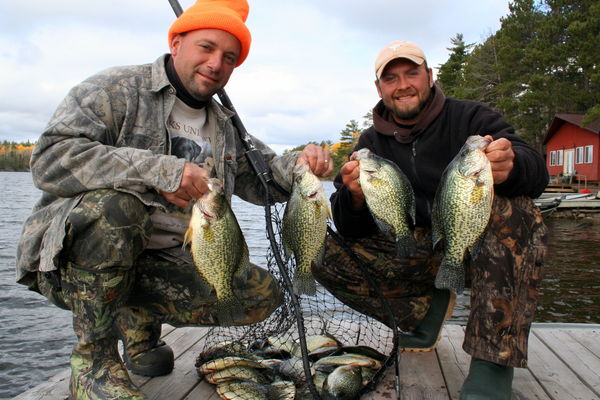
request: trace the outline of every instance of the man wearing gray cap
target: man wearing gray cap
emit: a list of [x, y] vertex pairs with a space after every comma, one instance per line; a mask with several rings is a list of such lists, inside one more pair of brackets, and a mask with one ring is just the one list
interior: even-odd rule
[[[435, 82], [423, 51], [412, 42], [394, 41], [381, 51], [375, 62], [375, 86], [381, 99], [373, 109], [373, 126], [362, 132], [354, 151], [365, 148], [397, 165], [409, 179], [415, 195], [416, 217], [413, 234], [416, 241], [416, 254], [409, 258], [396, 257], [395, 241], [380, 232], [366, 204], [365, 196], [359, 182], [359, 162], [352, 155], [335, 179], [336, 192], [331, 197], [333, 215], [337, 230], [360, 258], [368, 263], [374, 278], [393, 309], [397, 325], [403, 332], [399, 345], [405, 350], [429, 351], [435, 348], [445, 319], [451, 314], [456, 293], [435, 287], [434, 283], [440, 264], [440, 249], [432, 250], [431, 229], [433, 200], [444, 171], [470, 135], [486, 136], [490, 141], [485, 153], [491, 164], [495, 193], [490, 220], [477, 255], [467, 263], [465, 278], [471, 289], [471, 309], [465, 333], [464, 350], [472, 356], [469, 374], [461, 391], [461, 399], [510, 399], [514, 367], [526, 367], [528, 334], [535, 310], [542, 263], [545, 255], [546, 230], [541, 215], [531, 200], [541, 194], [549, 181], [544, 161], [540, 154], [516, 135], [514, 129], [499, 113], [480, 103], [446, 98]], [[323, 265], [314, 271], [316, 278], [344, 303], [385, 323], [389, 321], [354, 260], [331, 238]]]

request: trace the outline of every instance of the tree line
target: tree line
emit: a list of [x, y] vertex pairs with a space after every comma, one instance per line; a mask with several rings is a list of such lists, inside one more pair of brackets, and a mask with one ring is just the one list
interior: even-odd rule
[[[463, 34], [458, 33], [451, 40], [450, 55], [445, 63], [440, 65], [435, 84], [442, 89], [446, 96], [482, 102], [503, 114], [522, 138], [543, 153], [542, 143], [546, 132], [554, 116], [559, 113], [585, 114], [584, 125], [600, 119], [600, 0], [514, 0], [509, 3], [509, 14], [500, 19], [501, 25], [499, 30], [485, 39], [481, 44], [465, 43]], [[332, 153], [337, 171], [345, 161], [362, 130], [372, 124], [372, 116], [369, 112], [363, 118], [362, 125], [352, 119], [340, 133], [340, 142], [331, 146]]]
[[4, 141], [0, 145], [0, 171], [29, 171], [29, 163], [34, 146], [31, 142], [20, 143]]
[[600, 2], [596, 0], [515, 0], [509, 3], [509, 14], [501, 19], [501, 28], [480, 44], [465, 43], [463, 35], [459, 33], [451, 40], [450, 55], [446, 63], [440, 66], [437, 82], [447, 96], [483, 102], [502, 113], [517, 130], [521, 137], [540, 150], [547, 129], [556, 113], [585, 114], [584, 124], [592, 122], [600, 117]]

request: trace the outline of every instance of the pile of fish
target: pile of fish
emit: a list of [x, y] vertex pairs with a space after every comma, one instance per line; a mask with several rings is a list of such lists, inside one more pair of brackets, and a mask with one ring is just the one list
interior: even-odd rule
[[[199, 376], [208, 382], [216, 385], [216, 391], [221, 398], [227, 400], [287, 400], [312, 398], [306, 379], [299, 342], [280, 336], [272, 336], [246, 346], [238, 342], [225, 342], [199, 353], [195, 364]], [[366, 346], [344, 346], [330, 334], [306, 336], [306, 342], [310, 364], [311, 378], [320, 396], [325, 400], [348, 400], [355, 399], [359, 393], [382, 367], [386, 357], [376, 350]]]

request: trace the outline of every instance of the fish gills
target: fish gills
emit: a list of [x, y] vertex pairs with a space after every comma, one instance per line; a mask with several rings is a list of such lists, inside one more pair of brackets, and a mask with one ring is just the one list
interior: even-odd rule
[[469, 136], [459, 152], [445, 170], [435, 196], [432, 213], [432, 237], [434, 249], [437, 249], [439, 245], [443, 245], [443, 252], [441, 264], [435, 282], [436, 287], [440, 289], [449, 289], [459, 294], [464, 290], [464, 263], [467, 250], [473, 259], [477, 254], [478, 248], [490, 218], [493, 199], [493, 180], [490, 162], [484, 152], [490, 140], [480, 136]]

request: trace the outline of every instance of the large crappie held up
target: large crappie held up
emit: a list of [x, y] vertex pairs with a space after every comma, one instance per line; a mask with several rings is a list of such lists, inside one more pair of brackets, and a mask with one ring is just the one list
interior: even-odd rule
[[396, 241], [397, 256], [405, 258], [414, 256], [416, 252], [416, 244], [413, 234], [412, 227], [415, 223], [416, 206], [414, 193], [409, 180], [396, 164], [373, 153], [367, 147], [358, 151], [355, 157], [359, 162], [360, 171], [359, 180], [368, 207], [376, 223], [381, 231], [394, 237]]
[[491, 213], [493, 198], [493, 180], [491, 166], [485, 153], [485, 149], [491, 141], [483, 136], [469, 136], [459, 152], [445, 170], [437, 190], [432, 211], [432, 238], [434, 250], [443, 245], [443, 257], [435, 282], [436, 287], [442, 289], [449, 289], [460, 294], [464, 289], [464, 270], [465, 254], [468, 249], [471, 259], [477, 255], [483, 234], [488, 224]]
[[191, 242], [191, 252], [195, 266], [202, 277], [216, 293], [217, 301], [215, 307], [219, 324], [224, 325], [231, 325], [242, 320], [244, 316], [243, 306], [234, 293], [232, 280], [235, 274], [247, 273], [249, 261], [249, 251], [242, 232], [229, 203], [223, 193], [223, 185], [218, 179], [209, 179], [208, 183], [211, 191], [195, 202], [192, 209], [192, 215], [189, 226], [184, 239], [184, 246]]

